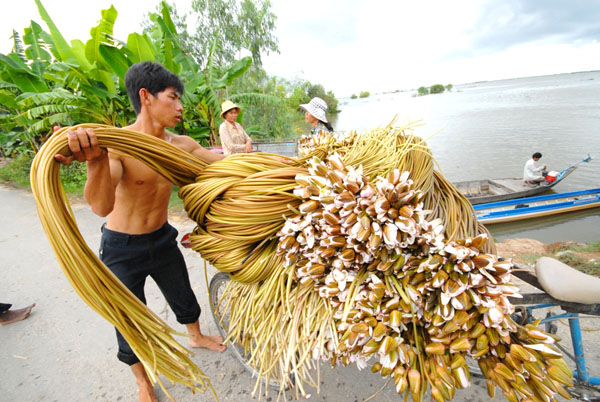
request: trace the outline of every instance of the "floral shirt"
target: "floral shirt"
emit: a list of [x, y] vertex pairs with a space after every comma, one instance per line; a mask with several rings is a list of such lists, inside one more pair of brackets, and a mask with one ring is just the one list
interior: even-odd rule
[[325, 124], [320, 121], [318, 121], [317, 125], [311, 129], [310, 133], [313, 135], [320, 133], [322, 131], [326, 133], [328, 133], [330, 132], [325, 125]]
[[226, 121], [225, 121], [220, 125], [219, 132], [224, 155], [229, 155], [237, 153], [246, 153], [246, 142], [251, 140], [251, 139], [239, 123], [235, 122], [235, 126]]

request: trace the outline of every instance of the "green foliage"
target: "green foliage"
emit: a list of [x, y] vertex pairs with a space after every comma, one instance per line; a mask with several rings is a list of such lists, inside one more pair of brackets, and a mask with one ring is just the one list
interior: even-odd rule
[[447, 86], [444, 86], [440, 84], [435, 84], [428, 88], [423, 86], [419, 87], [417, 91], [417, 95], [420, 96], [431, 94], [443, 93], [446, 90], [451, 91], [452, 87], [453, 88], [452, 84], [448, 84]]
[[600, 252], [600, 241], [598, 241], [594, 242], [588, 243], [580, 247], [574, 247], [575, 252], [576, 251], [583, 252]]
[[62, 183], [64, 188], [67, 193], [72, 194], [83, 195], [83, 190], [86, 182], [87, 176], [87, 167], [85, 163], [75, 162], [67, 166], [61, 166], [60, 175]]
[[445, 91], [445, 87], [443, 85], [439, 84], [435, 84], [430, 87], [429, 90], [430, 93], [433, 94], [441, 93]]
[[361, 91], [359, 95], [360, 98], [365, 98], [370, 96], [370, 92], [368, 91]]
[[105, 55], [115, 55], [118, 51], [126, 58], [138, 54], [135, 49], [126, 51], [112, 40], [113, 28], [117, 13], [114, 7], [103, 11], [99, 25], [91, 29], [91, 38], [85, 43], [76, 39], [68, 44], [39, 0], [35, 0], [40, 14], [50, 32], [45, 31], [34, 21], [25, 29], [24, 42], [16, 34], [13, 52], [7, 55], [0, 55], [0, 96], [4, 106], [0, 111], [0, 130], [3, 134], [0, 144], [3, 153], [10, 153], [26, 145], [35, 152], [44, 137], [55, 124], [68, 125], [84, 122], [95, 122], [121, 126], [127, 124], [133, 116], [126, 95], [115, 86], [120, 77], [114, 75], [112, 58], [106, 60]]
[[[13, 131], [4, 132], [0, 131], [0, 155], [3, 157], [12, 157], [34, 151], [31, 150], [37, 149], [37, 145], [35, 141], [27, 131], [18, 128]], [[4, 118], [0, 118], [1, 121]]]
[[554, 245], [550, 250], [555, 253], [562, 251], [587, 252], [600, 252], [600, 241], [595, 242], [585, 243], [563, 242]]
[[[217, 144], [218, 128], [221, 101], [219, 98], [219, 91], [225, 90], [227, 86], [232, 84], [235, 79], [241, 75], [250, 67], [251, 63], [250, 57], [246, 57], [226, 67], [221, 67], [210, 64], [205, 70], [205, 74], [200, 74], [192, 87], [188, 91], [186, 86], [186, 94], [184, 98], [190, 103], [195, 105], [189, 113], [194, 114], [202, 124], [202, 126], [209, 128], [208, 135], [209, 144], [213, 146]], [[203, 136], [199, 139], [196, 133], [191, 131], [187, 133], [198, 141], [206, 137], [206, 131], [203, 130], [199, 133]]]
[[[195, 48], [196, 45], [194, 40], [188, 32], [187, 23], [187, 14], [180, 15], [174, 3], [170, 1], [165, 1], [170, 11], [170, 19], [177, 33], [178, 40], [185, 54], [189, 54], [195, 59], [193, 55], [197, 50]], [[156, 7], [154, 13], [150, 12], [146, 14], [143, 22], [142, 23], [143, 31], [151, 35], [155, 31], [156, 23], [154, 20], [154, 15], [162, 15], [163, 8], [163, 4], [159, 3]]]
[[30, 168], [33, 157], [33, 153], [23, 153], [14, 159], [8, 164], [0, 167], [0, 180], [13, 183], [19, 186], [25, 187], [29, 187], [30, 184], [29, 179]]
[[[149, 34], [130, 33], [126, 43], [115, 41], [112, 35], [117, 12], [113, 7], [102, 11], [102, 17], [97, 26], [91, 29], [91, 38], [85, 42], [75, 40], [68, 44], [39, 0], [36, 0], [40, 14], [49, 29], [48, 34], [35, 21], [26, 29], [24, 47], [19, 35], [15, 35], [15, 45], [12, 53], [0, 56], [0, 130], [3, 134], [0, 143], [2, 153], [10, 153], [22, 146], [28, 146], [34, 152], [53, 125], [72, 125], [84, 122], [91, 122], [122, 126], [130, 124], [135, 118], [124, 88], [124, 74], [133, 63], [148, 60], [160, 62], [181, 76], [186, 85], [184, 122], [181, 129], [203, 140], [203, 134], [214, 130], [214, 118], [219, 102], [214, 92], [223, 88], [246, 70], [250, 64], [249, 58], [226, 67], [208, 68], [202, 73], [198, 65], [183, 49], [167, 5], [163, 2], [160, 13], [152, 14], [153, 26]], [[198, 109], [198, 105], [205, 106], [203, 111]]]
[[352, 94], [351, 97], [351, 99], [357, 99], [357, 95], [356, 94]]
[[584, 273], [600, 277], [600, 263], [597, 261], [591, 261], [585, 258], [580, 255], [575, 253], [571, 253], [567, 252], [562, 254], [556, 258], [562, 262]]
[[418, 95], [421, 96], [429, 94], [429, 89], [426, 87], [422, 86], [418, 88]]
[[[252, 54], [252, 67], [226, 86], [209, 86], [214, 90], [207, 98], [210, 102], [200, 106], [201, 115], [200, 119], [206, 122], [208, 128], [194, 134], [187, 132], [198, 140], [205, 141], [212, 145], [215, 143], [217, 130], [222, 120], [218, 117], [220, 110], [215, 102], [230, 99], [240, 104], [244, 112], [237, 118], [253, 138], [285, 138], [294, 137], [308, 129], [302, 114], [298, 113], [298, 105], [307, 102], [314, 96], [319, 96], [327, 102], [330, 113], [338, 113], [338, 102], [333, 93], [324, 89], [322, 85], [314, 85], [309, 82], [300, 80], [290, 82], [267, 74], [261, 66], [261, 55], [278, 50], [276, 40], [272, 34], [276, 17], [270, 12], [270, 1], [194, 0], [190, 14], [181, 16], [174, 10], [172, 14], [174, 24], [180, 32], [179, 40], [182, 45], [205, 70], [210, 77], [212, 72], [233, 61], [243, 48]], [[188, 34], [186, 17], [195, 20], [196, 31]], [[146, 23], [145, 31], [151, 32], [151, 25]]]
[[[90, 31], [90, 37], [87, 41], [75, 40], [67, 43], [40, 0], [35, 0], [41, 17], [47, 27], [47, 31], [33, 20], [22, 37], [17, 31], [13, 36], [13, 51], [6, 55], [0, 54], [0, 154], [10, 156], [30, 151], [36, 152], [54, 125], [73, 125], [85, 122], [109, 124], [120, 127], [133, 123], [135, 117], [124, 87], [124, 75], [133, 63], [149, 60], [159, 62], [181, 77], [186, 89], [183, 99], [184, 117], [176, 131], [190, 136], [205, 145], [216, 143], [221, 101], [230, 97], [242, 103], [245, 110], [245, 124], [251, 134], [268, 137], [289, 137], [302, 130], [302, 116], [297, 112], [299, 103], [308, 102], [312, 96], [319, 96], [326, 100], [332, 113], [337, 111], [338, 103], [333, 93], [306, 81], [289, 82], [268, 76], [260, 66], [260, 55], [278, 49], [273, 33], [275, 17], [270, 11], [270, 1], [198, 0], [194, 1], [196, 16], [202, 23], [195, 34], [189, 35], [185, 28], [185, 16], [180, 16], [163, 1], [155, 13], [150, 13], [144, 33], [129, 33], [126, 43], [113, 38], [114, 25], [118, 15], [114, 6], [102, 11], [100, 21]], [[235, 60], [241, 49], [248, 49], [256, 63], [250, 73], [251, 57]], [[207, 30], [200, 29], [208, 25], [212, 28]]]
[[242, 77], [235, 82], [229, 90], [231, 95], [229, 97], [240, 104], [244, 110], [244, 126], [247, 132], [253, 137], [285, 139], [295, 138], [309, 130], [310, 126], [304, 121], [304, 113], [300, 112], [299, 105], [307, 103], [314, 97], [318, 96], [325, 100], [328, 105], [328, 113], [337, 113], [339, 104], [333, 93], [324, 89], [322, 85], [315, 85], [305, 80], [298, 80], [290, 81], [276, 77], [269, 76], [261, 67], [254, 66]]
[[[8, 163], [0, 168], [0, 180], [12, 183], [20, 187], [30, 187], [30, 170], [34, 155], [30, 152], [21, 154]], [[60, 175], [65, 191], [70, 194], [75, 194], [82, 195], [87, 175], [86, 168], [86, 164], [76, 162], [66, 166], [61, 166]]]
[[[186, 36], [187, 48], [200, 65], [208, 65], [208, 55], [211, 54], [215, 64], [221, 65], [233, 62], [243, 49], [249, 51], [255, 65], [261, 65], [261, 55], [279, 51], [277, 41], [273, 34], [276, 17], [270, 10], [270, 1], [254, 0], [193, 0], [191, 4], [191, 18], [195, 21], [196, 31]], [[186, 26], [184, 16], [178, 19], [179, 27]], [[214, 43], [218, 45], [213, 48]]]
[[183, 201], [178, 195], [179, 187], [174, 185], [170, 196], [169, 204], [169, 208], [168, 206], [170, 212], [180, 212], [185, 214], [185, 211], [183, 205]]

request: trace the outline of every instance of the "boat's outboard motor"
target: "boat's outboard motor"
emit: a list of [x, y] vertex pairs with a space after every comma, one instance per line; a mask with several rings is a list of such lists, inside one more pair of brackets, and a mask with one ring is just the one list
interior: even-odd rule
[[545, 179], [546, 183], [553, 183], [557, 178], [560, 173], [560, 172], [555, 171], [545, 172]]

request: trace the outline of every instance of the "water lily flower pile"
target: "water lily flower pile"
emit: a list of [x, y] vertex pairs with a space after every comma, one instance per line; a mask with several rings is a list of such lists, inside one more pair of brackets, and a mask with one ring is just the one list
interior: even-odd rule
[[353, 143], [357, 135], [356, 131], [342, 132], [332, 132], [334, 133], [320, 131], [321, 132], [310, 135], [302, 135], [298, 141], [298, 151], [300, 156], [304, 156], [308, 155], [316, 149], [321, 147], [336, 148], [349, 145]]
[[364, 176], [361, 167], [346, 166], [339, 154], [333, 152], [325, 162], [313, 157], [309, 162], [308, 173], [297, 175], [294, 194], [303, 200], [296, 214], [288, 218], [279, 234], [278, 251], [287, 267], [295, 267], [298, 286], [311, 287], [334, 308], [335, 333], [331, 332], [325, 346], [314, 350], [313, 357], [365, 368], [373, 358], [372, 371], [393, 379], [397, 393], [410, 393], [414, 401], [421, 401], [428, 388], [433, 399], [440, 402], [452, 399], [456, 389], [468, 387], [470, 382], [469, 361], [477, 362], [486, 379], [489, 394], [493, 397], [496, 385], [509, 401], [552, 401], [558, 395], [569, 397], [563, 385], [571, 385], [572, 374], [554, 345], [555, 338], [532, 325], [520, 326], [511, 317], [515, 310], [508, 297], [519, 297], [519, 288], [510, 283], [512, 263], [480, 251], [487, 240], [486, 234], [457, 241], [445, 241], [442, 220], [427, 220], [430, 211], [423, 209], [423, 193], [414, 189], [409, 172], [394, 170], [386, 177], [377, 177], [371, 182]]

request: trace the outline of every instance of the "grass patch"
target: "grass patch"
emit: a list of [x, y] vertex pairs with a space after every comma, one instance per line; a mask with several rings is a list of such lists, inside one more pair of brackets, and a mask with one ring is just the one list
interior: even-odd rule
[[561, 242], [550, 245], [549, 250], [554, 253], [557, 253], [562, 251], [585, 252], [600, 252], [600, 241], [595, 242], [586, 243], [566, 242]]
[[29, 175], [30, 171], [31, 163], [33, 159], [33, 155], [29, 154], [22, 154], [6, 165], [0, 168], [0, 178], [2, 181], [9, 182], [19, 187], [30, 187]]
[[[18, 187], [27, 188], [31, 187], [30, 180], [30, 175], [31, 165], [34, 155], [32, 154], [23, 154], [14, 159], [8, 164], [0, 168], [0, 180], [8, 182]], [[75, 162], [67, 166], [61, 166], [60, 171], [60, 176], [65, 190], [67, 194], [78, 195], [83, 195], [83, 191], [86, 180], [87, 171], [85, 163], [79, 163]]]
[[76, 162], [66, 166], [61, 166], [60, 171], [61, 180], [66, 193], [69, 194], [73, 194], [82, 196], [84, 188], [87, 178], [87, 167], [85, 163], [80, 163]]
[[519, 255], [519, 259], [523, 261], [523, 263], [528, 264], [526, 265], [531, 265], [535, 264], [536, 260], [543, 256], [544, 255], [536, 254], [522, 254], [524, 255]]
[[572, 248], [573, 251], [580, 252], [600, 252], [600, 241], [596, 242], [593, 242], [585, 244], [584, 245], [578, 244]]
[[549, 257], [555, 258], [568, 265], [584, 273], [600, 277], [600, 263], [597, 257], [595, 260], [589, 257], [589, 255], [582, 255], [582, 253], [600, 253], [600, 241], [587, 243], [563, 242], [552, 244], [549, 248]]
[[178, 197], [179, 186], [173, 186], [173, 189], [170, 198], [169, 203], [169, 207], [168, 207], [170, 211], [184, 211], [184, 209], [183, 200]]
[[577, 254], [573, 253], [564, 253], [557, 257], [556, 258], [562, 262], [584, 273], [591, 275], [600, 277], [600, 263], [597, 261], [593, 261], [593, 262], [588, 259], [584, 258]]
[[559, 242], [552, 244], [546, 246], [546, 250], [543, 254], [535, 253], [515, 255], [513, 258], [518, 262], [529, 265], [534, 265], [539, 258], [544, 256], [556, 259], [573, 268], [590, 275], [600, 277], [600, 241], [585, 243], [581, 243], [568, 241], [566, 242]]

